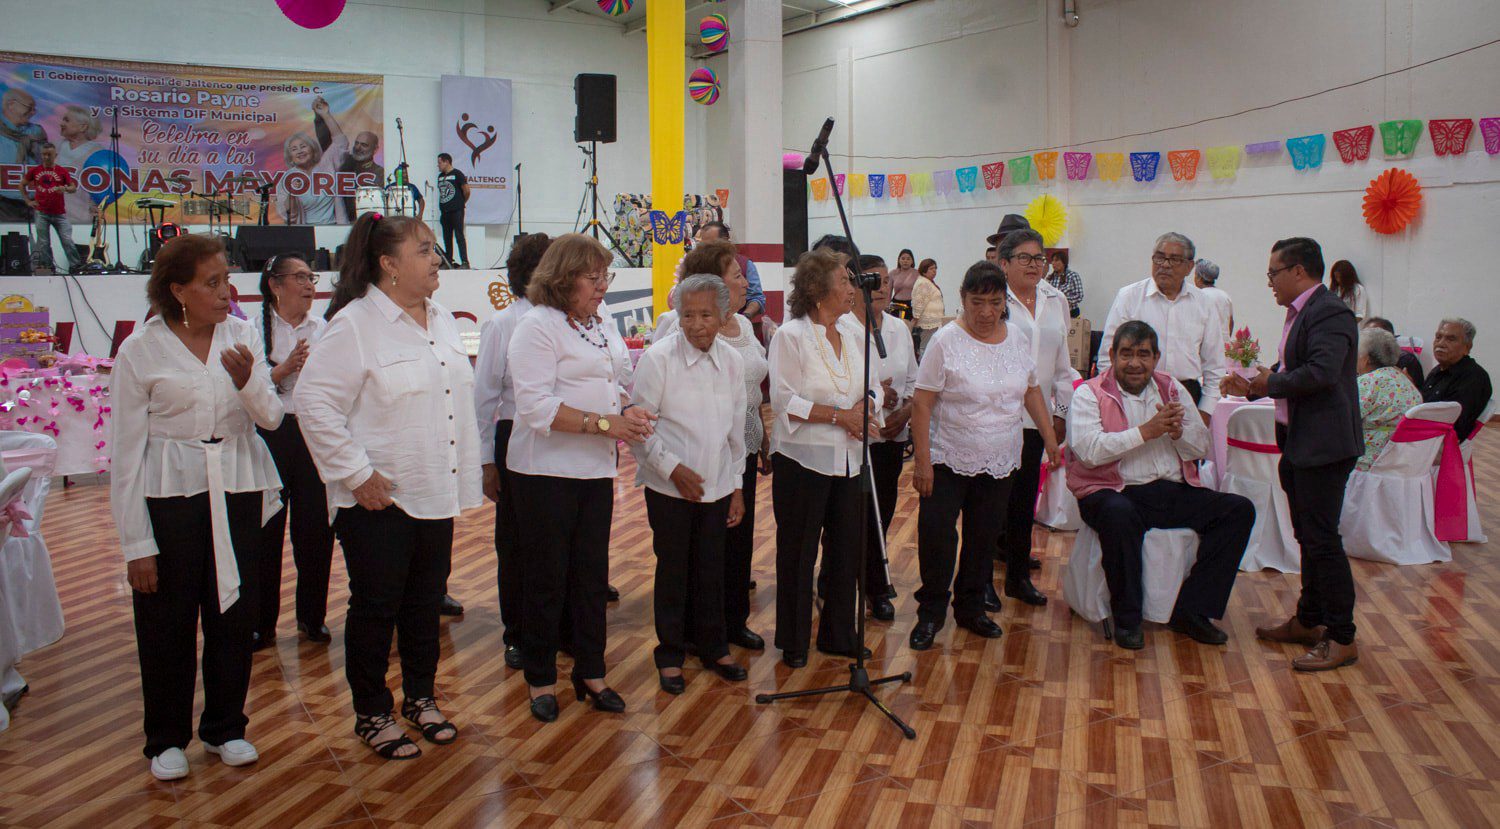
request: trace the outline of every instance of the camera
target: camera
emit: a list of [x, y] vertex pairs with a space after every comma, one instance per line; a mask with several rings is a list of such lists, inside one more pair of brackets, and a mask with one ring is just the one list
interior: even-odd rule
[[879, 273], [873, 272], [858, 273], [851, 270], [849, 279], [856, 289], [867, 291], [874, 291], [880, 288], [882, 281], [882, 277]]

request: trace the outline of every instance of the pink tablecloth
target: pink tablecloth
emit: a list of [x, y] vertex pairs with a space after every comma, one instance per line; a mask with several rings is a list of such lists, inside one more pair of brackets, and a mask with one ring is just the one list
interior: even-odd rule
[[0, 429], [49, 434], [57, 443], [56, 475], [82, 475], [108, 471], [110, 452], [108, 441], [110, 430], [110, 374], [82, 374], [63, 376], [40, 376], [28, 374], [6, 376], [4, 385], [0, 385]]
[[1227, 429], [1230, 416], [1234, 411], [1243, 406], [1274, 406], [1273, 401], [1268, 398], [1254, 401], [1239, 397], [1222, 397], [1216, 405], [1212, 414], [1211, 425], [1212, 442], [1210, 459], [1213, 461], [1216, 473], [1221, 474], [1225, 464], [1227, 441]]

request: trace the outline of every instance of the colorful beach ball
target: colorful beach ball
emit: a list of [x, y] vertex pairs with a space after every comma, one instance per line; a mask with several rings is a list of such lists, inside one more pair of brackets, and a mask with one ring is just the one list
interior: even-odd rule
[[601, 11], [603, 11], [613, 16], [620, 16], [630, 11], [633, 5], [633, 0], [597, 0], [597, 4]]
[[688, 91], [690, 96], [695, 102], [705, 105], [712, 105], [718, 100], [720, 92], [719, 83], [715, 74], [710, 68], [700, 68], [693, 71], [688, 80]]
[[701, 42], [712, 51], [722, 51], [729, 44], [729, 33], [725, 16], [720, 14], [712, 14], [703, 18], [700, 23], [700, 34]]

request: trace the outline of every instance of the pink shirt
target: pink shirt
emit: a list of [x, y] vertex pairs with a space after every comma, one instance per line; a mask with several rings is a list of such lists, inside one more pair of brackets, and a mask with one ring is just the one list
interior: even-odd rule
[[[1278, 351], [1278, 361], [1281, 372], [1286, 372], [1285, 353], [1289, 333], [1295, 319], [1312, 295], [1321, 284], [1320, 282], [1297, 297], [1288, 309]], [[1289, 418], [1287, 404], [1285, 398], [1277, 398], [1275, 402], [1275, 418], [1278, 423], [1286, 425]]]

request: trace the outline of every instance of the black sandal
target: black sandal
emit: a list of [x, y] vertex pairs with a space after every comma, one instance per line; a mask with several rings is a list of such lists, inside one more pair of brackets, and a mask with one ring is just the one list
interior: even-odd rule
[[[421, 756], [421, 749], [402, 732], [399, 737], [379, 742], [374, 740], [384, 730], [396, 725], [395, 719], [388, 712], [377, 715], [357, 715], [354, 731], [359, 738], [382, 758], [388, 760], [412, 760]], [[397, 754], [406, 746], [411, 746], [417, 750], [409, 754]]]
[[[427, 697], [414, 700], [404, 700], [402, 707], [402, 716], [418, 728], [425, 740], [438, 745], [451, 744], [458, 737], [458, 730], [452, 723], [445, 719], [438, 722], [423, 723], [419, 718], [427, 710], [440, 713], [435, 698]], [[451, 732], [445, 739], [437, 736], [445, 730]]]

